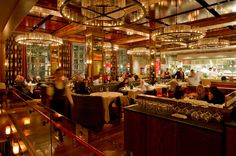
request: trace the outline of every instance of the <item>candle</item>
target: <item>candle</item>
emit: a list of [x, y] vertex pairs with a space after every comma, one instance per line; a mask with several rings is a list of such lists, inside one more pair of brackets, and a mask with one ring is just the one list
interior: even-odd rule
[[17, 143], [13, 143], [13, 154], [19, 154], [20, 148], [19, 149], [19, 144]]
[[7, 135], [9, 135], [11, 132], [11, 127], [10, 126], [6, 126], [5, 133]]

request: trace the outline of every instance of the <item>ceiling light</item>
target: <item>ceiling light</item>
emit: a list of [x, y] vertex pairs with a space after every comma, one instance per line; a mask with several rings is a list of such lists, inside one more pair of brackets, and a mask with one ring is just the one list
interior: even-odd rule
[[62, 39], [55, 36], [50, 35], [52, 34], [42, 33], [29, 33], [27, 34], [21, 34], [16, 36], [15, 41], [20, 44], [31, 45], [47, 46], [51, 45], [49, 46], [57, 46], [63, 44], [63, 40]]
[[81, 1], [75, 0], [58, 0], [58, 9], [59, 9], [62, 16], [67, 19], [74, 22], [88, 26], [97, 27], [114, 27], [132, 23], [136, 22], [142, 19], [146, 15], [146, 11], [145, 8], [141, 2], [140, 1], [142, 0], [128, 0], [130, 1], [122, 0], [79, 0]]
[[152, 51], [154, 50], [151, 50], [147, 48], [143, 47], [138, 47], [140, 48], [134, 48], [127, 51], [127, 54], [130, 55], [149, 55], [154, 52]]
[[151, 33], [151, 36], [152, 40], [156, 41], [169, 42], [183, 42], [187, 43], [189, 42], [198, 40], [204, 37], [205, 35], [205, 30], [201, 28], [193, 26], [187, 25], [170, 25], [172, 26], [162, 27], [161, 27], [155, 30]]
[[230, 45], [229, 41], [224, 39], [222, 39], [211, 37], [213, 38], [205, 38], [201, 39], [194, 43], [189, 44], [190, 49], [191, 48], [198, 49], [215, 48], [220, 48], [225, 47]]

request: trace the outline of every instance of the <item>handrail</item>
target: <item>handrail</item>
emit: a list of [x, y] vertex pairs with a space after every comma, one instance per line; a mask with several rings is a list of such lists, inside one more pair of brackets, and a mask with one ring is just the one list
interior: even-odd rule
[[59, 125], [49, 117], [38, 109], [34, 107], [29, 103], [25, 100], [18, 94], [14, 91], [12, 92], [25, 103], [29, 106], [35, 110], [48, 120], [56, 127], [61, 129], [62, 131], [66, 133], [70, 136], [74, 138], [85, 147], [94, 153], [98, 156], [105, 156], [102, 152], [97, 149], [80, 138], [65, 128]]

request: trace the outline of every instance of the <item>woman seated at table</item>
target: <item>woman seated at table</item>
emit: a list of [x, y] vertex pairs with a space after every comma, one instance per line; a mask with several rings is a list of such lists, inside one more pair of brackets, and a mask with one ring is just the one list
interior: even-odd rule
[[202, 86], [204, 85], [198, 85], [196, 89], [196, 92], [192, 93], [189, 93], [187, 96], [192, 98], [195, 99], [199, 100], [206, 101], [208, 100], [208, 96], [204, 87]]
[[225, 97], [223, 93], [216, 87], [210, 87], [208, 94], [208, 98], [207, 102], [209, 103], [218, 104], [223, 104], [225, 101]]

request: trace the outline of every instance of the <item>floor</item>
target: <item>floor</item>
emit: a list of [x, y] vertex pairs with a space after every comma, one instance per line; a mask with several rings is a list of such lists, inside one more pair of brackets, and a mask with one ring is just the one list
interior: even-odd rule
[[[70, 136], [64, 132], [62, 133], [63, 137], [63, 142], [58, 139], [58, 132], [56, 128], [45, 118], [39, 113], [18, 100], [9, 100], [9, 105], [6, 110], [9, 117], [15, 125], [17, 129], [17, 133], [21, 136], [20, 139], [22, 139], [28, 147], [31, 147], [31, 152], [39, 156], [46, 156], [50, 155], [59, 156], [78, 156], [76, 155], [85, 156], [94, 156], [95, 154], [84, 147], [75, 139]], [[67, 127], [83, 140], [97, 149], [103, 153], [108, 156], [120, 156], [124, 155], [124, 140], [123, 121], [118, 124], [105, 124], [102, 130], [98, 132], [95, 132], [84, 128], [77, 124], [62, 121], [61, 124], [66, 127]], [[38, 100], [31, 100], [27, 102], [29, 102], [32, 107], [36, 108], [49, 116], [48, 112], [41, 106], [37, 105]], [[25, 121], [30, 118], [30, 125]]]

